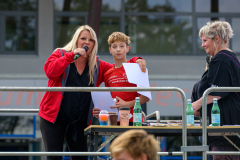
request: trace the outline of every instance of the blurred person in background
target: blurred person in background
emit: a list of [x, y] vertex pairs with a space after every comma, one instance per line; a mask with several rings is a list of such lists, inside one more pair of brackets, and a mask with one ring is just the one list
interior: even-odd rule
[[[209, 64], [212, 58], [211, 55], [207, 55], [206, 58], [206, 64], [205, 71], [202, 76], [200, 80], [195, 83], [192, 90], [191, 101], [194, 102], [201, 98], [202, 96], [203, 95], [199, 95], [198, 89], [200, 82], [202, 86], [204, 83], [208, 83], [206, 79], [206, 75], [207, 75], [209, 67]], [[211, 124], [211, 112], [212, 106], [213, 104], [211, 103], [207, 105], [207, 116], [208, 114], [207, 118], [208, 122], [207, 120], [207, 125]], [[199, 109], [199, 110], [195, 112], [195, 116], [200, 116], [200, 119], [201, 123], [199, 124], [202, 124], [202, 108]], [[199, 140], [202, 144], [202, 136], [199, 136]], [[209, 157], [209, 156], [210, 155], [206, 156]]]
[[[205, 71], [202, 76], [200, 80], [195, 83], [192, 90], [191, 101], [194, 102], [201, 98], [202, 96], [203, 95], [199, 95], [198, 89], [200, 82], [202, 86], [204, 82], [205, 83], [208, 83], [206, 79], [206, 76], [208, 72], [209, 66], [209, 64], [212, 58], [211, 55], [207, 55], [206, 58], [206, 64]], [[211, 115], [212, 103], [210, 104], [208, 104], [207, 108], [207, 112], [208, 114], [206, 115]], [[199, 110], [195, 112], [195, 116], [200, 116], [202, 119], [202, 108], [199, 109]], [[211, 124], [211, 117], [212, 116], [208, 117], [208, 124]]]
[[[212, 59], [209, 64], [209, 68], [206, 74], [202, 77], [201, 81], [198, 86], [198, 95], [203, 95], [205, 90], [211, 87], [240, 87], [240, 64], [238, 59], [234, 53], [228, 47], [229, 41], [233, 36], [233, 32], [232, 28], [228, 22], [222, 21], [213, 21], [208, 23], [199, 30], [199, 36], [202, 40], [202, 46], [205, 50], [207, 54], [211, 55]], [[220, 111], [221, 126], [226, 125], [240, 125], [240, 92], [211, 92], [207, 97], [207, 104], [213, 103], [213, 98], [217, 98]], [[237, 145], [233, 145], [222, 137], [213, 137], [208, 137], [208, 144], [211, 151], [239, 151], [240, 143], [240, 139], [235, 136], [227, 137]], [[223, 159], [239, 159], [239, 155], [214, 155], [210, 158], [216, 160]], [[193, 108], [195, 115], [202, 106], [202, 97], [196, 101], [192, 103]], [[212, 115], [206, 115], [210, 117]]]
[[[48, 152], [59, 152], [63, 151], [64, 139], [66, 141], [69, 151], [74, 152], [78, 151], [87, 152], [87, 136], [84, 135], [84, 129], [91, 124], [93, 104], [91, 96], [91, 92], [53, 92], [47, 91], [44, 95], [41, 101], [39, 110], [40, 122], [40, 128], [44, 142], [45, 150]], [[44, 66], [45, 73], [48, 78], [48, 87], [98, 87], [103, 81], [103, 74], [109, 69], [113, 67], [113, 65], [107, 62], [101, 60], [97, 57], [98, 45], [96, 33], [91, 27], [87, 25], [79, 26], [74, 34], [72, 40], [67, 45], [62, 48], [56, 48], [47, 60]], [[130, 61], [134, 63], [138, 62], [142, 70], [146, 69], [145, 61], [138, 57], [134, 57]], [[47, 160], [61, 160], [62, 156], [47, 156]], [[87, 160], [88, 156], [71, 156], [73, 160], [79, 159], [83, 160]], [[76, 57], [78, 54], [79, 58]]]

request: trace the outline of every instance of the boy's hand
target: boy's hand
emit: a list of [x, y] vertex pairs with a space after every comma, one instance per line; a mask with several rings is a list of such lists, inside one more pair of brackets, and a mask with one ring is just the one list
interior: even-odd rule
[[132, 106], [129, 107], [129, 103], [125, 101], [119, 97], [116, 96], [117, 102], [115, 102], [115, 106], [110, 106], [110, 108], [115, 108], [119, 109], [121, 107], [125, 107], [129, 108]]
[[142, 72], [146, 72], [146, 61], [142, 59], [138, 59], [137, 58], [136, 63], [138, 63], [142, 71]]
[[98, 108], [93, 108], [93, 115], [97, 118], [99, 118], [99, 114], [101, 110]]

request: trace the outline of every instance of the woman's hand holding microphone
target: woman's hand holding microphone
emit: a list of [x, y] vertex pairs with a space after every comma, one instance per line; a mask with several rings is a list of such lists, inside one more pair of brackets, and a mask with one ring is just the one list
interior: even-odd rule
[[82, 48], [76, 48], [74, 51], [74, 56], [75, 54], [74, 60], [78, 59], [80, 56], [87, 57], [87, 54], [88, 48], [89, 47], [85, 46]]

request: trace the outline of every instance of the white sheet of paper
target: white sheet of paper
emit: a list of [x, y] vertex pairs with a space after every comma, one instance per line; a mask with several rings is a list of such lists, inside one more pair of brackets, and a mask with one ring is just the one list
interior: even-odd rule
[[117, 108], [110, 108], [110, 106], [115, 106], [115, 102], [114, 104], [113, 99], [110, 92], [109, 91], [107, 92], [91, 92], [92, 99], [94, 104], [94, 108], [100, 108], [102, 110], [107, 110], [109, 112], [115, 112], [119, 115]]
[[147, 87], [151, 86], [149, 84], [148, 71], [146, 68], [146, 73], [142, 72], [140, 68], [139, 64], [135, 63], [123, 63], [124, 68], [129, 82], [132, 83], [136, 84], [140, 87]]
[[[149, 91], [139, 91], [136, 93], [138, 93], [145, 96], [146, 97], [148, 97], [151, 101], [152, 99], [151, 92]], [[139, 87], [138, 84], [137, 87]]]
[[[139, 64], [135, 63], [123, 63], [124, 68], [129, 82], [132, 83], [136, 84], [138, 88], [139, 87], [150, 87], [148, 75], [148, 70], [146, 67], [146, 71], [145, 73], [141, 71], [140, 66], [139, 68]], [[138, 93], [147, 97], [151, 100], [152, 99], [151, 92], [149, 91], [139, 91]]]

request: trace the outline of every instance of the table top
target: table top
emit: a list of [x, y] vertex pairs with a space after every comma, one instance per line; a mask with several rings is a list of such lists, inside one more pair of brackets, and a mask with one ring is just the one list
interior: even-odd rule
[[[115, 133], [119, 133], [124, 132], [131, 129], [141, 129], [146, 130], [149, 134], [153, 134], [157, 136], [181, 136], [182, 134], [182, 126], [167, 126], [169, 125], [163, 126], [105, 126], [95, 125], [91, 125], [85, 129], [85, 135], [90, 134], [107, 135], [111, 135]], [[229, 135], [227, 136], [234, 135], [235, 137], [235, 133], [236, 133], [240, 134], [240, 126], [209, 126], [208, 125], [207, 130], [208, 135], [216, 136]], [[202, 134], [202, 126], [187, 126], [187, 135], [190, 136], [201, 136]]]

